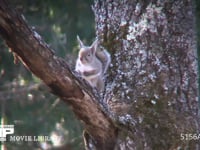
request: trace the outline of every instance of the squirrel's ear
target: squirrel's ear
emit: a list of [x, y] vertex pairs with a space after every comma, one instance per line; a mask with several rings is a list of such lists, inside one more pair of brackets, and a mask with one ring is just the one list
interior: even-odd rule
[[98, 39], [97, 39], [92, 43], [91, 48], [94, 54], [95, 53], [96, 53], [97, 48], [98, 44]]
[[78, 35], [77, 34], [77, 38], [80, 48], [84, 47], [84, 45], [82, 41], [80, 39]]

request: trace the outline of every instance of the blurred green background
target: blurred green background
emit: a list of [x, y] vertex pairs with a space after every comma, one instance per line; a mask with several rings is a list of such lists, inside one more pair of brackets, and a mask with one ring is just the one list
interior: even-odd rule
[[[18, 150], [54, 148], [79, 150], [83, 149], [82, 132], [82, 127], [80, 123], [76, 118], [68, 106], [57, 97], [50, 93], [48, 88], [37, 78], [33, 75], [20, 63], [15, 65], [13, 61], [13, 56], [5, 45], [4, 41], [0, 37], [0, 114], [1, 124], [15, 124], [15, 131], [14, 135], [35, 136], [42, 135], [52, 137], [54, 139], [47, 142], [9, 142], [1, 143], [1, 149], [6, 148], [9, 150]], [[24, 15], [29, 26], [30, 26], [36, 30], [50, 47], [54, 50], [57, 55], [66, 59], [73, 67], [74, 65], [78, 50], [78, 46], [76, 38], [78, 34], [85, 43], [90, 44], [95, 37], [94, 22], [94, 17], [92, 9], [93, 0], [21, 0], [10, 0], [11, 5]]]
[[[52, 137], [54, 139], [47, 142], [24, 142], [20, 141], [16, 142], [9, 142], [1, 143], [1, 150], [4, 146], [9, 150], [45, 149], [49, 148], [54, 149], [83, 150], [82, 131], [82, 127], [80, 123], [76, 118], [68, 106], [55, 96], [49, 92], [49, 89], [37, 78], [33, 75], [20, 63], [15, 65], [13, 62], [13, 56], [3, 42], [2, 38], [0, 38], [0, 114], [1, 124], [15, 124], [15, 131], [14, 135], [36, 136], [40, 135]], [[73, 68], [77, 54], [78, 48], [76, 37], [78, 34], [85, 43], [90, 44], [95, 37], [94, 20], [94, 16], [91, 7], [94, 1], [90, 0], [24, 0], [10, 0], [10, 3], [20, 12], [24, 15], [29, 25], [36, 30], [55, 52], [59, 56], [65, 58], [71, 65]], [[200, 1], [196, 0], [197, 27], [198, 43], [198, 50], [200, 49]], [[200, 55], [200, 50], [197, 54]]]

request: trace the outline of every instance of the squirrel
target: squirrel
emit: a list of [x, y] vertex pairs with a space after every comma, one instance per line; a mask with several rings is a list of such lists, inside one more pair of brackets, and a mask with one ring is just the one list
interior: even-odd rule
[[108, 68], [111, 61], [110, 55], [106, 50], [102, 50], [98, 49], [98, 39], [97, 39], [93, 42], [91, 46], [85, 46], [78, 36], [77, 35], [77, 39], [79, 44], [80, 49], [78, 55], [77, 61], [76, 62], [75, 71], [79, 72], [84, 79], [88, 81], [91, 86], [97, 88], [98, 91], [102, 92], [104, 89], [104, 75], [106, 72]]

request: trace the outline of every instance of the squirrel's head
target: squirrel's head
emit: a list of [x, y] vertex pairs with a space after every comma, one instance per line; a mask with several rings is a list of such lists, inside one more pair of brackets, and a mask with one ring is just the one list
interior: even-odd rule
[[80, 49], [79, 54], [79, 56], [78, 56], [80, 60], [83, 64], [91, 63], [96, 56], [95, 56], [98, 43], [98, 40], [95, 40], [92, 44], [91, 46], [85, 46], [81, 40], [80, 39], [78, 35], [77, 37], [77, 41], [78, 39]]

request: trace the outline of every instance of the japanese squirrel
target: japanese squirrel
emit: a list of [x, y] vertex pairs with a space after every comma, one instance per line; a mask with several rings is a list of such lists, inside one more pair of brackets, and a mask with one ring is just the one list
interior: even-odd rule
[[108, 68], [111, 61], [110, 54], [105, 50], [100, 50], [98, 47], [98, 41], [97, 39], [93, 42], [91, 46], [85, 46], [78, 36], [77, 35], [77, 39], [79, 44], [80, 49], [78, 55], [78, 57], [76, 63], [75, 70], [80, 73], [83, 78], [88, 81], [91, 86], [97, 88], [98, 91], [102, 92], [104, 89], [104, 75], [106, 72]]

